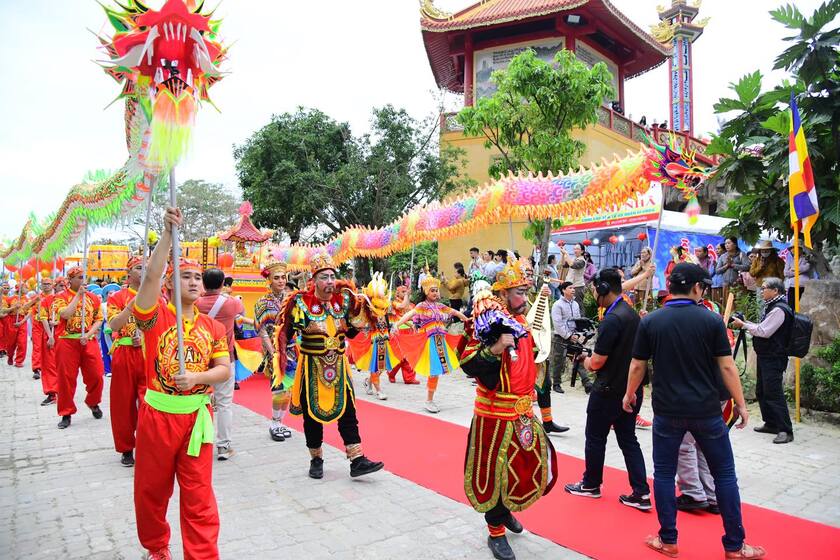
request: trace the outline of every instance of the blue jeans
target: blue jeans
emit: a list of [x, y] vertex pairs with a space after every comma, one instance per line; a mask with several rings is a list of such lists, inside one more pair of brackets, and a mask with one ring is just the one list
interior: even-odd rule
[[686, 432], [690, 432], [706, 459], [715, 484], [715, 490], [725, 532], [722, 541], [725, 551], [739, 551], [743, 545], [745, 534], [742, 522], [740, 498], [728, 428], [720, 415], [703, 418], [684, 418], [655, 415], [653, 422], [654, 495], [660, 528], [659, 535], [663, 543], [677, 544], [675, 480], [680, 445]]

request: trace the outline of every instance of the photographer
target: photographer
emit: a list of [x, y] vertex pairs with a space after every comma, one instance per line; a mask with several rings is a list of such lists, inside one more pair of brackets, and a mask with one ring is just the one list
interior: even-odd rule
[[[571, 282], [564, 282], [560, 287], [561, 297], [552, 305], [551, 312], [553, 327], [553, 332], [550, 362], [552, 382], [552, 388], [555, 392], [564, 393], [561, 383], [564, 372], [565, 374], [567, 349], [569, 344], [578, 342], [573, 329], [574, 320], [581, 317], [581, 307], [575, 299], [575, 289]], [[588, 393], [592, 383], [586, 373], [581, 371], [581, 380]]]
[[642, 402], [642, 388], [638, 383], [634, 388], [634, 406], [626, 411], [622, 409], [622, 397], [625, 393], [634, 340], [640, 319], [638, 314], [622, 297], [621, 277], [616, 269], [610, 268], [600, 271], [593, 279], [593, 291], [598, 305], [607, 309], [599, 328], [593, 355], [584, 361], [584, 366], [597, 375], [587, 406], [585, 457], [586, 468], [580, 483], [565, 485], [565, 490], [574, 495], [596, 498], [600, 497], [606, 442], [611, 428], [614, 429], [618, 444], [623, 453], [632, 491], [631, 495], [620, 495], [619, 500], [625, 505], [642, 510], [650, 510], [651, 506], [644, 459], [635, 434], [635, 419]]
[[759, 324], [744, 321], [736, 317], [732, 319], [732, 327], [737, 328], [745, 328], [753, 337], [753, 344], [757, 357], [756, 396], [758, 400], [764, 425], [754, 428], [756, 432], [777, 434], [772, 443], [783, 444], [794, 440], [791, 420], [784, 393], [783, 378], [788, 362], [786, 348], [794, 321], [794, 314], [784, 297], [784, 283], [780, 278], [768, 277], [763, 280], [760, 287], [761, 295], [765, 304], [765, 316]]
[[708, 462], [725, 531], [722, 541], [726, 558], [762, 558], [765, 554], [764, 548], [747, 545], [741, 516], [740, 499], [732, 449], [727, 426], [722, 417], [718, 384], [721, 379], [735, 402], [736, 414], [742, 418], [738, 428], [746, 427], [748, 415], [739, 377], [722, 319], [697, 305], [711, 280], [709, 272], [689, 262], [675, 265], [669, 279], [672, 298], [661, 308], [646, 316], [640, 323], [634, 346], [629, 378], [623, 403], [626, 412], [638, 410], [638, 388], [646, 375], [647, 361], [653, 358], [652, 399], [654, 412], [653, 429], [654, 492], [660, 529], [658, 535], [646, 538], [646, 546], [670, 557], [677, 557], [677, 504], [674, 485], [680, 447], [686, 432], [691, 433]]

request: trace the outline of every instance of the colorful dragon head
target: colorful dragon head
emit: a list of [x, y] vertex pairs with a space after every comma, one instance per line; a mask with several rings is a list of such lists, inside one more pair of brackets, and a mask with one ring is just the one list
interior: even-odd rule
[[686, 212], [690, 224], [696, 223], [700, 212], [700, 207], [697, 197], [697, 192], [709, 175], [708, 170], [702, 168], [697, 165], [694, 151], [686, 151], [679, 145], [675, 136], [671, 134], [668, 144], [661, 145], [651, 138], [646, 138], [652, 147], [651, 152], [655, 157], [648, 157], [645, 176], [652, 181], [658, 181], [665, 187], [672, 187], [681, 191], [683, 198], [687, 201]]
[[145, 156], [151, 165], [165, 168], [174, 165], [187, 149], [199, 101], [209, 101], [208, 89], [223, 77], [218, 67], [227, 51], [216, 38], [219, 22], [210, 20], [211, 14], [202, 14], [203, 0], [167, 0], [159, 11], [151, 10], [139, 0], [128, 0], [116, 8], [104, 7], [106, 15], [116, 31], [111, 39], [98, 38], [111, 59], [103, 62], [107, 73], [124, 86], [119, 97], [137, 101], [145, 117], [150, 132], [142, 139], [147, 149]]

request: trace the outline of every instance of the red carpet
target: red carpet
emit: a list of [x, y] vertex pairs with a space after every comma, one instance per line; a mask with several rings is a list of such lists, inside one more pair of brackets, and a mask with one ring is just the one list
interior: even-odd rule
[[[655, 512], [645, 513], [632, 510], [618, 503], [618, 495], [629, 490], [626, 472], [606, 467], [601, 499], [596, 500], [571, 496], [562, 489], [563, 484], [579, 480], [584, 468], [583, 460], [558, 453], [559, 479], [555, 490], [531, 508], [517, 516], [528, 530], [563, 546], [594, 558], [605, 559], [647, 558], [660, 559], [665, 557], [646, 548], [642, 541], [645, 536], [659, 531]], [[463, 488], [463, 465], [467, 429], [448, 422], [359, 400], [357, 404], [364, 449], [371, 458], [383, 461], [390, 472], [457, 501], [468, 504]], [[768, 559], [840, 559], [840, 529], [744, 503], [742, 509], [748, 544], [761, 544], [768, 550]], [[724, 557], [720, 539], [724, 531], [719, 516], [704, 513], [698, 514], [678, 513], [680, 558], [686, 560], [704, 560]], [[235, 402], [270, 418], [270, 394], [267, 381], [261, 377], [256, 376], [243, 383], [235, 395]], [[326, 443], [344, 449], [337, 431], [332, 425], [325, 430]], [[302, 430], [300, 417], [292, 417], [289, 422], [292, 428]], [[476, 512], [476, 531], [484, 531], [483, 517]], [[512, 544], [516, 549], [516, 537], [512, 537]]]

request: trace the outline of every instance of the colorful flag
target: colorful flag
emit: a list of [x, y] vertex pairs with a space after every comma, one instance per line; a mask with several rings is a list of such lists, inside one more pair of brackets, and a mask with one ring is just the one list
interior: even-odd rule
[[235, 380], [238, 382], [248, 378], [258, 369], [262, 362], [263, 357], [260, 337], [252, 337], [252, 338], [236, 340], [235, 343], [236, 352], [235, 373]]
[[812, 227], [819, 215], [818, 199], [804, 132], [793, 93], [791, 93], [790, 107], [791, 113], [791, 122], [789, 142], [789, 165], [790, 169], [789, 186], [789, 196], [791, 220], [793, 226], [798, 222], [804, 237], [804, 243], [808, 248], [812, 248], [810, 233]]

